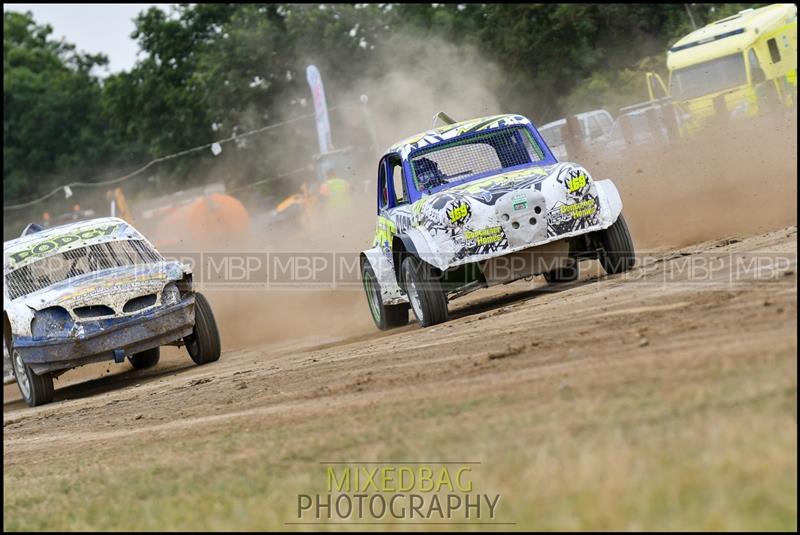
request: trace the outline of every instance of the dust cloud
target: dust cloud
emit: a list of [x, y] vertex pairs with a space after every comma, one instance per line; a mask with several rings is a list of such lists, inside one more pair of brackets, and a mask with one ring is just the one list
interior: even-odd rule
[[[330, 107], [343, 103], [359, 104], [361, 95], [368, 95], [368, 112], [375, 136], [376, 150], [355, 165], [359, 170], [351, 203], [346, 211], [327, 212], [321, 207], [301, 224], [275, 227], [252, 228], [248, 250], [322, 254], [333, 252], [354, 260], [360, 251], [370, 247], [375, 225], [375, 196], [377, 163], [383, 149], [399, 140], [430, 128], [434, 114], [443, 110], [458, 120], [506, 112], [491, 89], [500, 76], [499, 68], [484, 59], [472, 47], [458, 47], [439, 39], [419, 40], [407, 35], [395, 35], [384, 45], [383, 53], [392, 59], [393, 69], [375, 77], [356, 80], [349, 91], [327, 93]], [[300, 339], [324, 342], [347, 337], [375, 333], [362, 287], [351, 284], [343, 289], [315, 289], [298, 284], [298, 289], [214, 290], [205, 292], [214, 308], [225, 349]], [[335, 140], [337, 127], [343, 130], [358, 129], [365, 133], [363, 112], [340, 115], [340, 124], [333, 124]], [[195, 243], [195, 250], [203, 250], [203, 243]]]
[[[394, 34], [383, 46], [382, 53], [385, 57], [378, 64], [393, 65], [392, 69], [376, 76], [355, 81], [352, 89], [339, 97], [345, 102], [358, 102], [361, 95], [369, 96], [369, 113], [374, 125], [379, 151], [400, 140], [430, 128], [435, 114], [441, 110], [458, 120], [516, 111], [505, 109], [496, 96], [495, 88], [502, 75], [500, 67], [483, 57], [477, 49], [471, 46], [457, 46], [438, 38], [427, 38], [423, 40], [409, 34]], [[362, 121], [361, 114], [352, 114], [351, 121]]]
[[787, 110], [777, 110], [765, 116], [724, 126], [708, 127], [694, 136], [671, 144], [643, 146], [627, 153], [624, 158], [611, 160], [599, 155], [589, 158], [586, 165], [597, 178], [612, 178], [620, 190], [624, 205], [624, 212], [638, 250], [650, 250], [684, 246], [702, 241], [755, 234], [797, 223], [797, 129], [796, 114]]

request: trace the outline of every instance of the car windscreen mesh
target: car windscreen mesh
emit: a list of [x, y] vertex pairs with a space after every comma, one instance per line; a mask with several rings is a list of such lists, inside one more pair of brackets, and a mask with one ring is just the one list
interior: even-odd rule
[[543, 152], [536, 144], [526, 129], [522, 127], [504, 129], [437, 145], [430, 149], [420, 151], [410, 159], [416, 185], [419, 190], [424, 191], [452, 182], [467, 180], [472, 177], [499, 171], [509, 168], [533, 163], [544, 159]]
[[163, 257], [148, 244], [140, 240], [123, 240], [95, 244], [67, 251], [42, 258], [8, 273], [6, 279], [8, 294], [12, 300], [72, 278], [97, 271], [118, 267], [151, 263], [163, 261]]

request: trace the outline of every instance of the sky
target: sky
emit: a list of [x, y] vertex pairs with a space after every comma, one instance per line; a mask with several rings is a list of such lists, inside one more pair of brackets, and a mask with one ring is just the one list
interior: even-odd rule
[[[140, 12], [152, 6], [159, 6], [167, 12], [169, 4], [4, 4], [4, 11], [32, 11], [35, 22], [50, 24], [53, 29], [52, 37], [57, 39], [63, 37], [69, 42], [75, 44], [77, 49], [90, 53], [104, 53], [109, 59], [109, 73], [115, 73], [129, 69], [135, 64], [138, 45], [129, 35], [135, 30], [133, 20]], [[101, 76], [107, 73], [99, 72]]]

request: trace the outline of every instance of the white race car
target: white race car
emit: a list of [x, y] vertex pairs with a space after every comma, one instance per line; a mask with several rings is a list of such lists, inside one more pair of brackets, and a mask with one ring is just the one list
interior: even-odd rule
[[378, 167], [377, 226], [373, 247], [361, 253], [361, 274], [371, 314], [378, 328], [385, 329], [407, 324], [409, 304], [423, 328], [448, 320], [448, 301], [475, 289], [541, 274], [551, 283], [576, 280], [580, 258], [598, 258], [607, 273], [618, 273], [634, 267], [634, 247], [622, 213], [622, 200], [612, 180], [593, 180], [586, 168], [574, 163], [558, 162], [531, 122], [521, 115], [502, 115], [457, 122], [440, 113], [449, 124], [408, 138], [391, 147], [381, 159]]
[[98, 218], [43, 230], [30, 224], [21, 237], [4, 243], [3, 325], [4, 385], [16, 380], [23, 398], [31, 407], [52, 401], [54, 392], [53, 378], [69, 369], [89, 363], [110, 360], [120, 363], [127, 357], [134, 368], [148, 368], [158, 363], [160, 345], [185, 345], [194, 363], [203, 364], [219, 360], [221, 350], [218, 330], [211, 310], [205, 298], [193, 288], [191, 269], [179, 262], [165, 260], [149, 241], [125, 221], [115, 218]]

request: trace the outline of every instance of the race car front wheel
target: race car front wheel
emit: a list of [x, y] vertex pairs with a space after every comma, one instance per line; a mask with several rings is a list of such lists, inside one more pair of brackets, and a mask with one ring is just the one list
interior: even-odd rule
[[26, 403], [31, 407], [37, 406], [49, 403], [53, 400], [54, 392], [53, 380], [51, 374], [36, 375], [31, 368], [24, 363], [19, 352], [14, 349], [12, 355], [12, 364], [16, 380], [21, 394]]
[[128, 358], [134, 369], [144, 369], [152, 367], [158, 363], [160, 356], [160, 347], [156, 347], [130, 356]]
[[432, 266], [416, 257], [409, 255], [402, 260], [402, 272], [404, 287], [416, 317], [422, 328], [445, 322], [448, 318], [447, 297], [441, 285], [439, 278], [434, 275]]
[[408, 315], [409, 305], [405, 303], [393, 305], [384, 305], [382, 301], [381, 292], [379, 283], [369, 262], [365, 260], [362, 265], [362, 279], [370, 311], [375, 324], [381, 330], [385, 330], [402, 326], [408, 324]]
[[218, 329], [212, 311], [208, 302], [202, 294], [195, 292], [195, 324], [192, 333], [184, 339], [189, 353], [192, 359], [196, 364], [200, 365], [216, 361], [219, 359], [221, 352], [221, 344]]
[[635, 256], [634, 245], [624, 218], [620, 212], [619, 218], [611, 226], [604, 230], [599, 232], [599, 241], [603, 248], [603, 252], [600, 255], [600, 262], [607, 274], [612, 274], [624, 272], [632, 268], [635, 262]]

